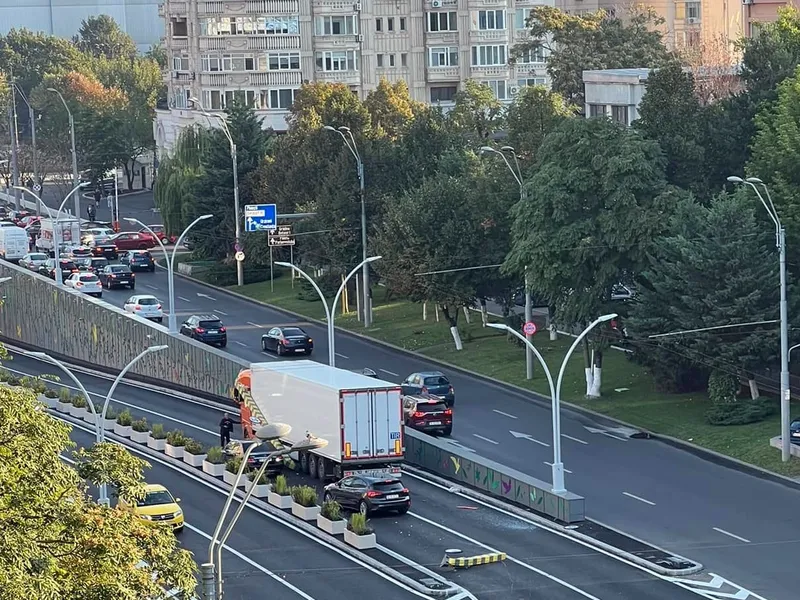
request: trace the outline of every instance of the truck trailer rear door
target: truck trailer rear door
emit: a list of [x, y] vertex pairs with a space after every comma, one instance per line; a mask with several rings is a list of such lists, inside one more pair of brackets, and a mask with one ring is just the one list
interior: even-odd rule
[[342, 452], [344, 461], [357, 461], [362, 460], [403, 458], [402, 411], [399, 388], [381, 389], [347, 390], [341, 392], [342, 428]]

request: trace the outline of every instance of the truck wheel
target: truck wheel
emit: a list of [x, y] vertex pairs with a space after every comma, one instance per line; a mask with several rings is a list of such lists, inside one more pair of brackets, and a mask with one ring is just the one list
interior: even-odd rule
[[309, 457], [307, 452], [303, 451], [304, 452], [300, 452], [299, 458], [300, 466], [300, 472], [307, 474], [309, 473], [308, 462]]
[[308, 471], [307, 471], [310, 475], [312, 479], [317, 478], [318, 472], [318, 460], [316, 456], [312, 454], [309, 454], [308, 459]]
[[317, 457], [317, 478], [322, 482], [324, 482], [326, 478], [326, 460], [322, 457]]

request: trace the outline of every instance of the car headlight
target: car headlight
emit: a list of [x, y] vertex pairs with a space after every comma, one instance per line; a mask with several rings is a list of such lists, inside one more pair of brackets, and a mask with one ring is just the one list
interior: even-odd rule
[[180, 508], [174, 513], [173, 518], [175, 518], [179, 517], [183, 515], [183, 512]]
[[149, 521], [153, 519], [152, 518], [150, 515], [141, 514], [136, 515], [141, 519]]

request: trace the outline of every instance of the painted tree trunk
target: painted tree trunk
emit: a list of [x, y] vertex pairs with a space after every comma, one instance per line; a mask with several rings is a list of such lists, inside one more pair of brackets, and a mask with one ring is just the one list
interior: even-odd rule
[[555, 341], [558, 339], [557, 328], [554, 321], [554, 307], [548, 305], [547, 322], [547, 326], [549, 333], [549, 337], [550, 341]]
[[485, 298], [480, 298], [480, 307], [482, 323], [482, 327], [486, 327], [488, 322], [488, 314], [486, 302]]
[[760, 395], [760, 391], [757, 383], [755, 379], [748, 379], [748, 384], [750, 392], [751, 398], [753, 400], [759, 399]]
[[594, 353], [594, 363], [592, 367], [591, 387], [589, 393], [587, 394], [589, 398], [601, 398], [602, 370], [603, 352], [597, 349]]
[[438, 304], [436, 305], [435, 306], [435, 320], [437, 323], [440, 322], [439, 308]]
[[584, 370], [585, 374], [586, 389], [585, 393], [586, 397], [590, 397], [593, 383], [593, 356], [590, 349], [588, 339], [584, 338], [583, 343], [584, 362], [585, 364]]
[[427, 319], [427, 302], [423, 302], [422, 309], [422, 317], [423, 321], [426, 321]]
[[456, 310], [452, 315], [450, 310], [446, 305], [442, 305], [441, 307], [443, 315], [450, 326], [450, 331], [453, 338], [456, 350], [459, 351], [463, 350], [463, 346], [458, 329], [457, 322], [458, 311]]
[[464, 314], [467, 324], [471, 324], [470, 312], [469, 308], [466, 306], [464, 306], [463, 309]]

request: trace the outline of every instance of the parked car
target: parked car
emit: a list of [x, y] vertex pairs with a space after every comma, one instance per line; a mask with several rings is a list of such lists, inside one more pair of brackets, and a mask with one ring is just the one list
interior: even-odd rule
[[99, 243], [108, 241], [108, 239], [115, 235], [114, 229], [102, 227], [91, 227], [93, 228], [84, 229], [81, 233], [81, 243], [88, 246], [92, 246]]
[[141, 316], [141, 317], [161, 323], [164, 315], [161, 303], [157, 298], [151, 295], [133, 295], [123, 304], [123, 309], [127, 312]]
[[110, 264], [103, 269], [98, 275], [103, 287], [109, 290], [118, 287], [128, 287], [132, 290], [135, 289], [135, 275], [126, 265]]
[[85, 273], [74, 273], [64, 281], [65, 285], [76, 290], [99, 298], [102, 297], [102, 287], [99, 278], [93, 273]]
[[120, 232], [109, 238], [108, 242], [112, 243], [120, 250], [149, 249], [157, 245], [154, 237], [147, 233], [133, 232]]
[[790, 427], [790, 438], [792, 443], [796, 444], [800, 444], [800, 419], [796, 419], [791, 422]]
[[133, 271], [144, 271], [155, 272], [155, 262], [150, 252], [146, 250], [130, 250], [122, 253], [119, 258], [119, 262], [128, 266]]
[[143, 499], [130, 503], [120, 496], [118, 503], [118, 508], [125, 510], [137, 516], [149, 525], [156, 526], [170, 527], [176, 534], [184, 529], [184, 517], [182, 509], [178, 505], [181, 500], [172, 496], [165, 486], [155, 484], [146, 484]]
[[[60, 258], [59, 260], [62, 273], [62, 281], [64, 281], [73, 274], [79, 272], [78, 268], [73, 260], [66, 258]], [[56, 279], [56, 262], [54, 258], [48, 258], [44, 264], [39, 267], [39, 273], [54, 280]]]
[[310, 356], [314, 349], [313, 339], [302, 329], [298, 327], [276, 327], [271, 329], [261, 337], [261, 342], [262, 352], [273, 351], [280, 356], [287, 354], [304, 354]]
[[79, 270], [96, 274], [100, 273], [109, 263], [108, 259], [100, 257], [85, 257], [74, 260], [78, 266]]
[[409, 491], [401, 481], [397, 479], [358, 475], [346, 477], [337, 482], [325, 486], [324, 501], [336, 500], [344, 509], [357, 511], [366, 516], [376, 512], [395, 511], [403, 515], [409, 510], [411, 502]]
[[[177, 241], [177, 236], [173, 235], [168, 235], [165, 230], [164, 226], [159, 224], [147, 225], [151, 231], [155, 233], [159, 240], [165, 245], [169, 244], [173, 244]], [[151, 233], [147, 229], [143, 228], [139, 230], [139, 233], [143, 233], [147, 234]]]
[[45, 264], [48, 259], [47, 254], [38, 252], [30, 253], [23, 256], [19, 261], [19, 265], [30, 270], [38, 271], [41, 266]]
[[215, 315], [193, 315], [181, 324], [180, 331], [181, 334], [211, 345], [217, 345], [222, 348], [226, 347], [227, 343], [227, 334], [226, 329], [220, 319]]
[[453, 387], [448, 378], [442, 373], [438, 371], [412, 373], [404, 380], [401, 385], [403, 395], [410, 395], [429, 394], [440, 398], [444, 400], [448, 408], [452, 408], [455, 402], [455, 392]]
[[427, 394], [403, 396], [404, 421], [406, 426], [427, 433], [435, 433], [449, 436], [452, 432], [453, 420], [453, 412], [441, 398]]
[[[246, 440], [243, 442], [237, 440], [233, 440], [222, 450], [227, 458], [233, 458], [237, 456], [243, 456], [245, 449], [245, 444], [252, 443], [260, 444], [260, 447], [252, 451], [248, 459], [247, 467], [251, 470], [258, 470], [270, 454], [280, 449], [279, 443], [272, 441], [252, 441]], [[284, 470], [285, 464], [282, 456], [272, 456], [264, 472], [269, 476], [274, 476], [279, 474]]]

